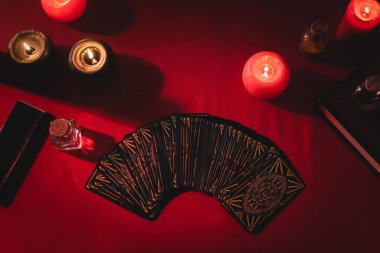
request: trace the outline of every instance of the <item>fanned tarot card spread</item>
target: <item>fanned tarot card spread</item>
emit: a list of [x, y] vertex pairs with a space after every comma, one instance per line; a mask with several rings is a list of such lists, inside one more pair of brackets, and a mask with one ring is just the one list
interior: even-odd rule
[[177, 114], [164, 119], [142, 126], [134, 132], [127, 134], [121, 142], [117, 144], [115, 148], [101, 158], [87, 183], [86, 188], [144, 218], [153, 220], [158, 218], [159, 214], [166, 203], [178, 192], [191, 190], [203, 192], [219, 199], [226, 210], [249, 232], [258, 232], [305, 187], [292, 164], [280, 148], [267, 138], [236, 122], [205, 114]]

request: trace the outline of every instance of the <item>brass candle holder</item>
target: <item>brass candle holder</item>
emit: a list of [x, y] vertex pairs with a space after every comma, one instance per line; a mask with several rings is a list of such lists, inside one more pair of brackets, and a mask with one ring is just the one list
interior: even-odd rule
[[52, 44], [50, 40], [42, 33], [34, 30], [26, 30], [18, 33], [13, 37], [9, 43], [8, 48], [8, 54], [12, 61], [18, 64], [23, 65], [40, 65], [46, 62], [51, 58], [52, 52]]
[[72, 48], [70, 52], [68, 60], [69, 66], [72, 70], [83, 74], [90, 75], [98, 73], [102, 73], [109, 69], [110, 64], [112, 56], [112, 52], [109, 46], [104, 42], [99, 40], [91, 39], [84, 39], [77, 42]]

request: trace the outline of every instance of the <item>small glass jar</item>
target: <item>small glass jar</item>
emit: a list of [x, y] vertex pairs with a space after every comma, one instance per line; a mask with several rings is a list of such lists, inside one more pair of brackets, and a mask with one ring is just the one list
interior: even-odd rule
[[51, 122], [49, 131], [52, 145], [59, 150], [66, 150], [81, 149], [81, 130], [74, 119], [68, 119], [60, 118]]
[[379, 100], [380, 100], [380, 76], [379, 76], [374, 75], [370, 76], [362, 83], [355, 89], [355, 94], [365, 103], [373, 103]]
[[378, 111], [380, 108], [380, 76], [374, 75], [370, 75], [372, 76], [367, 77], [365, 81], [358, 85], [354, 91], [354, 93], [356, 100], [362, 108], [368, 111]]
[[328, 26], [326, 22], [319, 20], [315, 20], [311, 25], [304, 33], [301, 38], [299, 45], [299, 48], [302, 53], [308, 55], [316, 55], [322, 53], [325, 49], [327, 45], [328, 41]]

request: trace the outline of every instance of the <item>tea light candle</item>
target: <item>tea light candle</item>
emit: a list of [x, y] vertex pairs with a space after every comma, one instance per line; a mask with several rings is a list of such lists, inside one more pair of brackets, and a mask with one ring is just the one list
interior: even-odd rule
[[275, 98], [285, 91], [288, 85], [290, 80], [290, 71], [288, 66], [283, 58], [279, 54], [269, 51], [263, 51], [258, 53], [257, 53], [250, 57], [245, 64], [244, 69], [243, 67], [242, 77], [244, 85], [247, 90], [251, 95], [262, 98], [267, 99]]
[[377, 26], [380, 21], [380, 7], [379, 3], [375, 0], [352, 0], [349, 4], [343, 17], [338, 27], [336, 35], [338, 39], [343, 39], [351, 37], [360, 34], [364, 34], [369, 32]]
[[57, 21], [62, 22], [71, 22], [77, 20], [84, 12], [86, 8], [87, 4], [87, 0], [41, 0], [41, 3], [44, 10], [49, 17]]
[[72, 48], [69, 55], [69, 67], [73, 70], [85, 74], [92, 74], [100, 72], [105, 69], [109, 63], [110, 59], [111, 51], [109, 47], [102, 41], [91, 39], [83, 39], [75, 44]]
[[22, 31], [17, 34], [13, 37], [9, 43], [8, 48], [8, 54], [13, 61], [20, 64], [24, 64], [41, 63], [47, 61], [51, 54], [52, 45], [49, 39], [42, 33], [37, 31], [31, 30]]

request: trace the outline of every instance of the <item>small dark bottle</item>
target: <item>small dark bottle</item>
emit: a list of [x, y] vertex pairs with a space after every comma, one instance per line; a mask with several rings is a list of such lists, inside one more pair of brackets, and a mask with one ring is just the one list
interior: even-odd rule
[[354, 94], [356, 98], [356, 100], [362, 108], [369, 112], [376, 111], [380, 109], [380, 76], [373, 75], [366, 78], [367, 79], [355, 88]]
[[304, 33], [301, 38], [299, 45], [299, 49], [303, 54], [307, 55], [311, 55], [311, 56], [320, 54], [324, 51], [327, 45], [328, 41], [328, 26], [326, 22], [319, 20], [315, 20], [311, 25]]

